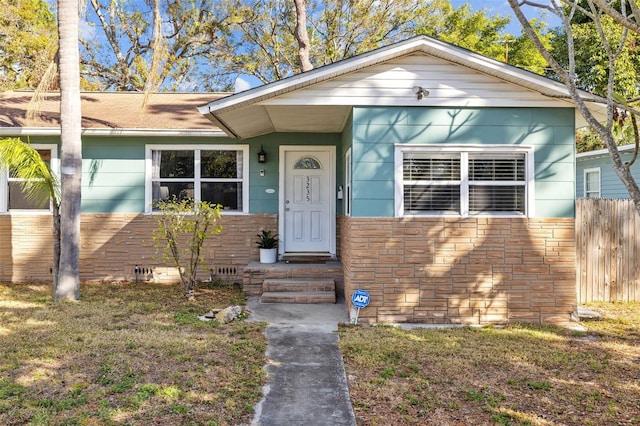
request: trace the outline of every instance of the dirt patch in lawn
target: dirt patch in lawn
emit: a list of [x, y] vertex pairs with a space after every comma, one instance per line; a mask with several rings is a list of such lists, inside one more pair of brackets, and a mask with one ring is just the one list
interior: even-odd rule
[[179, 286], [124, 283], [120, 284], [86, 284], [81, 287], [81, 301], [52, 303], [51, 285], [10, 284], [0, 286], [0, 424], [160, 424], [164, 425], [195, 424], [233, 425], [251, 422], [254, 405], [259, 401], [266, 378], [264, 373], [266, 340], [263, 334], [264, 324], [239, 321], [226, 325], [198, 320], [198, 316], [210, 310], [243, 303], [244, 298], [239, 288], [212, 284], [199, 288], [195, 302], [186, 301]]
[[431, 424], [436, 425], [613, 425], [640, 424], [640, 303], [628, 304], [601, 304], [588, 306], [604, 314], [604, 320], [584, 323], [588, 332], [574, 332], [559, 328], [529, 325], [510, 325], [504, 328], [419, 329], [408, 331], [390, 327], [342, 326], [340, 330], [340, 345], [345, 361], [352, 402], [359, 425]]

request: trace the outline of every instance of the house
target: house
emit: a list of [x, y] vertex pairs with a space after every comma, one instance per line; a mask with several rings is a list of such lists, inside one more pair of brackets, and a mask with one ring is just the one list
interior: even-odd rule
[[[358, 288], [368, 291], [371, 303], [359, 312], [359, 322], [397, 322], [482, 324], [515, 321], [551, 323], [567, 322], [576, 308], [574, 223], [575, 209], [575, 128], [584, 125], [562, 84], [427, 37], [418, 37], [234, 95], [196, 94], [153, 94], [147, 107], [141, 110], [141, 94], [83, 94], [83, 176], [81, 278], [85, 280], [132, 279], [134, 270], [155, 271], [163, 265], [154, 256], [150, 235], [153, 225], [152, 200], [184, 193], [224, 205], [223, 234], [214, 237], [204, 252], [214, 273], [242, 276], [247, 292], [261, 292], [265, 272], [283, 273], [278, 264], [260, 270], [254, 236], [262, 229], [272, 229], [280, 234], [279, 256], [288, 260], [320, 257], [341, 265], [338, 291], [348, 297]], [[15, 212], [6, 200], [0, 218], [0, 238], [10, 243], [1, 247], [0, 279], [13, 281], [49, 279], [49, 216], [46, 211]], [[56, 159], [59, 130], [55, 110], [32, 127], [23, 116], [28, 95], [0, 94], [0, 134], [25, 136]], [[303, 262], [298, 265], [302, 274], [312, 275], [311, 267]], [[6, 183], [0, 198], [7, 199]]]
[[[598, 150], [576, 154], [576, 197], [581, 198], [627, 199], [631, 197], [613, 168], [609, 153], [607, 149]], [[635, 144], [619, 146], [619, 151], [623, 162], [627, 162], [633, 159], [635, 148]], [[635, 161], [630, 168], [632, 174], [636, 181], [640, 181], [640, 161]]]

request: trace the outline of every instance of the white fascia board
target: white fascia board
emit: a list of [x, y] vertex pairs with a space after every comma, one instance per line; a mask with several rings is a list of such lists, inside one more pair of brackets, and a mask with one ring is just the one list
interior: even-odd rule
[[[591, 151], [576, 154], [576, 158], [583, 158], [603, 156], [608, 155], [609, 153], [608, 149], [599, 149], [601, 150]], [[635, 149], [635, 144], [630, 144], [628, 145], [619, 146], [617, 151], [622, 151], [622, 152], [630, 150]]]
[[[169, 129], [165, 130], [155, 129], [134, 129], [107, 128], [103, 129], [82, 129], [82, 135], [93, 136], [140, 136], [163, 137], [228, 137], [222, 130], [178, 129]], [[40, 128], [18, 127], [4, 128], [0, 127], [0, 136], [60, 136], [61, 132], [60, 128]]]

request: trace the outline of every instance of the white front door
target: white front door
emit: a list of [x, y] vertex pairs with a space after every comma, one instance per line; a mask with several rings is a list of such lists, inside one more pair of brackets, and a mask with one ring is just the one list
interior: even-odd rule
[[284, 242], [281, 253], [322, 253], [335, 254], [335, 198], [334, 179], [335, 147], [290, 147], [282, 146], [281, 151], [284, 168], [281, 184], [281, 217], [285, 218], [280, 223], [281, 242]]

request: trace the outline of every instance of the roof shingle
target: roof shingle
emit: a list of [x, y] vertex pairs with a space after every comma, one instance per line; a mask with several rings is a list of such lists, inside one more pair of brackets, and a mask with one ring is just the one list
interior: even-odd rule
[[[82, 129], [143, 129], [204, 130], [215, 131], [219, 129], [198, 111], [197, 107], [229, 95], [220, 93], [154, 93], [149, 96], [146, 105], [143, 109], [144, 93], [132, 92], [81, 92], [82, 110]], [[27, 119], [27, 111], [34, 92], [28, 91], [0, 92], [0, 127], [23, 128], [60, 128], [59, 98], [59, 92], [48, 92], [38, 109], [39, 113], [37, 119]]]

